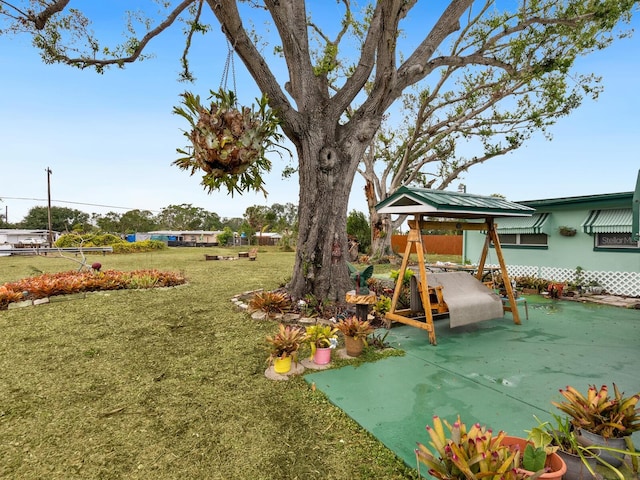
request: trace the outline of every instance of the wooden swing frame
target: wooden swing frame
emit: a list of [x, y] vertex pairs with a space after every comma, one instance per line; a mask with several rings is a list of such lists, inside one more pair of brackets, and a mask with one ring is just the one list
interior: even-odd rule
[[[508, 274], [495, 224], [494, 217], [486, 217], [484, 223], [475, 223], [448, 221], [424, 221], [422, 214], [415, 214], [414, 220], [408, 221], [410, 229], [408, 234], [407, 243], [390, 308], [385, 317], [388, 321], [394, 321], [409, 325], [426, 330], [429, 336], [429, 340], [432, 345], [437, 345], [433, 321], [432, 303], [429, 295], [436, 295], [437, 300], [436, 309], [437, 313], [442, 313], [442, 296], [441, 287], [429, 287], [425, 259], [425, 251], [422, 239], [421, 231], [426, 229], [443, 230], [486, 231], [485, 241], [475, 276], [481, 282], [490, 246], [492, 241], [496, 252], [508, 300], [508, 306], [504, 305], [503, 310], [512, 312], [514, 324], [521, 324], [514, 293]], [[424, 322], [409, 317], [417, 313], [408, 309], [396, 310], [402, 285], [407, 268], [411, 252], [414, 246], [418, 259], [419, 278], [417, 278], [417, 286], [424, 310], [425, 316]]]

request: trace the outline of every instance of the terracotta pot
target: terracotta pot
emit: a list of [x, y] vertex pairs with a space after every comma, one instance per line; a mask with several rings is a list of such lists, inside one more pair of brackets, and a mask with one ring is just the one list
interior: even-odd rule
[[347, 336], [345, 336], [345, 344], [347, 356], [348, 355], [352, 357], [356, 357], [360, 356], [364, 347], [364, 342], [362, 338], [358, 338]]
[[[538, 478], [548, 480], [561, 480], [566, 472], [567, 467], [564, 461], [557, 453], [554, 453], [547, 456], [545, 467], [551, 470], [539, 476]], [[519, 449], [523, 454], [526, 447], [529, 442], [525, 438], [506, 436], [502, 441], [502, 445], [506, 445], [513, 449]], [[521, 469], [522, 471], [527, 472], [533, 475], [534, 472], [529, 472], [525, 469]]]
[[331, 348], [316, 348], [313, 360], [315, 364], [320, 365], [325, 365], [330, 363], [331, 355]]
[[[600, 435], [581, 429], [576, 429], [575, 433], [578, 443], [583, 446], [592, 446], [615, 448], [621, 450], [627, 450], [626, 442], [624, 438], [605, 438]], [[623, 465], [624, 455], [619, 453], [611, 452], [601, 449], [599, 456], [601, 459], [615, 467]]]
[[274, 369], [275, 373], [282, 374], [288, 373], [291, 369], [292, 363], [292, 356], [288, 356], [283, 358], [276, 358], [274, 361]]

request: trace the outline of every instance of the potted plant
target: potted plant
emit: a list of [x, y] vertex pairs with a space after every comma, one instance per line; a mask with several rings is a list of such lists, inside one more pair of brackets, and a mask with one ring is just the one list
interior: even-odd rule
[[548, 422], [541, 422], [531, 431], [542, 431], [551, 436], [551, 444], [557, 447], [557, 454], [562, 458], [566, 465], [567, 469], [563, 480], [579, 480], [596, 479], [595, 469], [597, 464], [597, 456], [600, 452], [595, 446], [585, 447], [578, 443], [573, 427], [568, 417], [561, 417], [557, 415], [553, 415], [556, 424], [553, 426]]
[[552, 444], [552, 436], [547, 432], [540, 428], [535, 428], [527, 432], [527, 438], [507, 436], [503, 438], [502, 443], [512, 449], [521, 452], [519, 467], [528, 473], [531, 478], [537, 471], [539, 478], [549, 480], [562, 480], [567, 468], [565, 463], [561, 457], [556, 453], [558, 447]]
[[553, 405], [569, 416], [574, 427], [578, 442], [584, 446], [595, 445], [601, 450], [600, 458], [615, 467], [622, 465], [623, 461], [623, 455], [616, 452], [625, 451], [634, 451], [632, 440], [630, 435], [634, 432], [640, 430], [640, 409], [636, 408], [640, 397], [640, 392], [626, 398], [614, 383], [614, 398], [610, 397], [607, 386], [603, 385], [599, 390], [593, 385], [590, 385], [586, 396], [570, 386], [560, 390], [561, 395], [566, 399], [562, 402], [552, 402]]
[[558, 228], [560, 235], [564, 236], [571, 237], [576, 235], [577, 231], [575, 228], [567, 226], [561, 226]]
[[557, 453], [564, 459], [567, 469], [564, 480], [582, 480], [600, 478], [595, 469], [597, 465], [601, 465], [614, 474], [619, 480], [624, 480], [625, 476], [620, 470], [604, 460], [602, 456], [603, 452], [616, 453], [622, 455], [640, 456], [640, 452], [620, 450], [614, 448], [594, 445], [585, 446], [580, 444], [570, 418], [553, 415], [556, 425], [552, 428], [548, 422], [541, 424], [553, 438], [551, 442], [559, 447]]
[[354, 357], [360, 356], [364, 347], [367, 346], [367, 336], [374, 332], [375, 329], [372, 326], [369, 321], [364, 321], [355, 316], [352, 316], [338, 322], [337, 328], [344, 336], [347, 355]]
[[[491, 430], [477, 424], [468, 429], [458, 416], [456, 422], [452, 425], [437, 416], [433, 416], [433, 426], [426, 427], [431, 439], [428, 447], [419, 442], [415, 450], [419, 474], [421, 463], [427, 467], [430, 476], [443, 480], [474, 480], [478, 479], [491, 480], [516, 480], [531, 478], [530, 473], [519, 469], [521, 453], [518, 449], [511, 450], [508, 446], [503, 444], [505, 433], [501, 431], [494, 437]], [[445, 427], [449, 432], [445, 434]]]
[[543, 443], [553, 447], [555, 452], [561, 457], [566, 466], [566, 471], [563, 476], [564, 480], [587, 480], [596, 478], [595, 468], [597, 464], [596, 456], [600, 451], [595, 447], [584, 447], [578, 443], [574, 430], [569, 418], [561, 417], [557, 415], [553, 415], [556, 424], [553, 426], [548, 422], [542, 422], [538, 420], [538, 425], [530, 430], [528, 438], [538, 444]]
[[547, 290], [550, 297], [551, 298], [560, 298], [562, 295], [565, 287], [564, 283], [553, 282], [548, 284]]
[[539, 283], [539, 279], [536, 277], [531, 275], [529, 276], [521, 276], [516, 278], [517, 287], [521, 288], [523, 294], [539, 294], [540, 288]]
[[587, 289], [590, 294], [598, 295], [602, 294], [603, 290], [603, 288], [596, 279], [591, 281], [589, 281], [587, 285]]
[[294, 326], [286, 326], [280, 323], [278, 331], [274, 336], [267, 336], [266, 340], [269, 345], [270, 353], [268, 359], [269, 365], [273, 364], [274, 371], [279, 374], [283, 374], [287, 373], [291, 370], [292, 360], [297, 360], [297, 353], [306, 336], [306, 332], [302, 329]]
[[331, 354], [331, 350], [337, 346], [337, 335], [338, 329], [329, 325], [316, 324], [307, 326], [306, 329], [305, 341], [309, 343], [311, 350], [311, 357], [316, 365], [325, 365], [330, 362]]

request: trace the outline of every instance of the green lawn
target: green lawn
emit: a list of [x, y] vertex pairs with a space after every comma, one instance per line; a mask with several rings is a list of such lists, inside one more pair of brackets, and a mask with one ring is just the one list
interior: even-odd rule
[[[274, 322], [257, 322], [231, 305], [230, 297], [246, 290], [275, 288], [290, 276], [295, 256], [272, 249], [260, 249], [257, 261], [204, 261], [204, 254], [229, 254], [230, 250], [185, 248], [144, 254], [96, 256], [89, 259], [103, 263], [103, 269], [131, 270], [145, 268], [182, 271], [188, 278], [188, 285], [167, 289], [114, 291], [61, 298], [48, 305], [0, 311], [0, 478], [41, 479], [302, 479], [387, 479], [418, 478], [399, 459], [299, 377], [285, 382], [269, 381], [264, 376], [266, 352], [264, 336], [275, 331]], [[0, 284], [38, 273], [77, 269], [77, 264], [63, 259], [35, 257], [0, 257]]]

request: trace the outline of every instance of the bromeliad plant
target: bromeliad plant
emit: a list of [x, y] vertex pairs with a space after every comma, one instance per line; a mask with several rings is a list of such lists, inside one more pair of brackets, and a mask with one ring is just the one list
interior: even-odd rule
[[337, 335], [338, 329], [329, 325], [316, 324], [307, 326], [306, 329], [305, 342], [309, 343], [311, 350], [311, 356], [313, 357], [317, 348], [335, 348], [337, 345]]
[[372, 334], [375, 330], [369, 321], [364, 321], [355, 316], [351, 316], [339, 321], [336, 327], [343, 335], [357, 339], [362, 339], [366, 343], [366, 339], [368, 335]]
[[238, 108], [235, 93], [222, 89], [218, 92], [211, 91], [210, 103], [207, 107], [201, 103], [200, 97], [189, 92], [182, 94], [184, 107], [174, 107], [174, 112], [188, 120], [191, 126], [190, 131], [184, 133], [191, 145], [190, 151], [176, 149], [184, 156], [172, 162], [181, 169], [190, 170], [191, 175], [200, 170], [205, 172], [201, 183], [210, 191], [219, 189], [224, 185], [230, 194], [252, 190], [264, 192], [262, 174], [271, 171], [271, 162], [266, 156], [267, 152], [273, 151], [283, 137], [278, 128], [280, 122], [277, 116], [268, 106], [268, 99], [264, 95], [258, 102], [257, 111], [254, 106]]
[[594, 385], [590, 385], [586, 396], [570, 386], [560, 390], [561, 395], [565, 398], [565, 402], [552, 402], [552, 404], [569, 416], [574, 427], [600, 435], [605, 439], [626, 437], [640, 430], [640, 410], [637, 406], [640, 396], [640, 392], [627, 397], [613, 383], [614, 398], [610, 398], [607, 386], [603, 385], [599, 390]]
[[[426, 427], [430, 437], [430, 448], [420, 443], [415, 451], [419, 469], [421, 463], [428, 467], [428, 473], [435, 478], [443, 480], [518, 480], [526, 478], [535, 478], [517, 468], [520, 463], [520, 450], [512, 450], [507, 446], [501, 444], [506, 434], [501, 431], [494, 437], [491, 430], [476, 423], [469, 430], [458, 416], [456, 422], [452, 425], [437, 416], [433, 416], [433, 426]], [[449, 430], [449, 434], [445, 434], [445, 426]]]
[[291, 306], [291, 300], [285, 293], [269, 291], [255, 293], [251, 299], [248, 306], [250, 311], [264, 311], [269, 316], [277, 314], [282, 314], [290, 310]]
[[299, 327], [285, 325], [281, 323], [277, 333], [272, 336], [267, 336], [266, 340], [269, 346], [269, 355], [268, 360], [269, 364], [273, 363], [278, 358], [282, 359], [291, 356], [295, 362], [297, 359], [297, 353], [306, 336], [305, 330]]
[[95, 268], [90, 271], [70, 271], [54, 273], [46, 273], [36, 276], [26, 278], [0, 286], [0, 310], [6, 309], [9, 303], [22, 300], [34, 300], [59, 295], [73, 294], [83, 292], [128, 289], [135, 289], [176, 286], [186, 283], [186, 279], [181, 273], [160, 271], [153, 269], [124, 272], [111, 270], [101, 271], [100, 268]]

